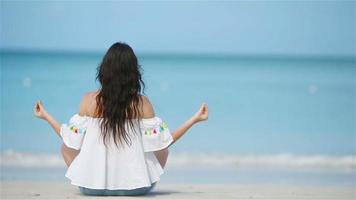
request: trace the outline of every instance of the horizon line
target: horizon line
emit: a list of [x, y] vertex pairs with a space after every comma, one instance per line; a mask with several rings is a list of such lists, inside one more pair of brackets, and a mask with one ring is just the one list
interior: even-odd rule
[[[339, 55], [317, 54], [267, 54], [259, 53], [255, 54], [247, 53], [216, 52], [177, 52], [169, 51], [165, 52], [161, 51], [136, 51], [137, 56], [150, 57], [157, 57], [157, 56], [169, 58], [200, 59], [198, 58], [225, 59], [235, 59], [239, 58], [246, 59], [259, 59], [263, 60], [267, 59], [280, 60], [338, 60], [356, 61], [356, 55]], [[97, 56], [103, 56], [106, 51], [90, 50], [66, 50], [56, 49], [58, 50], [50, 49], [30, 49], [0, 48], [0, 54], [35, 54], [58, 55], [65, 55], [82, 56], [86, 55]]]

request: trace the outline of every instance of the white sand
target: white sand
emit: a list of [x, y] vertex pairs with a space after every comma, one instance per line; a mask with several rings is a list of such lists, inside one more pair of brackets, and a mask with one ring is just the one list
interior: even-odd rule
[[153, 197], [156, 199], [180, 199], [184, 200], [193, 199], [319, 199], [356, 200], [355, 187], [346, 186], [342, 187], [328, 186], [297, 186], [275, 185], [220, 185], [188, 184], [184, 185], [180, 184], [158, 184], [154, 190], [149, 195], [141, 197], [90, 197], [81, 195], [76, 187], [64, 182], [28, 182], [23, 181], [19, 182], [1, 182], [1, 199], [103, 199], [107, 200], [112, 199], [148, 199]]

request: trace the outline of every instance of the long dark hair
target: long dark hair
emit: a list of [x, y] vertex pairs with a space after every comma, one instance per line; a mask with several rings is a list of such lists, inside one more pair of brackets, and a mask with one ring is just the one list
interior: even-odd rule
[[140, 115], [139, 106], [140, 102], [140, 94], [144, 89], [144, 83], [141, 74], [141, 69], [138, 63], [137, 58], [132, 48], [128, 45], [124, 43], [115, 43], [109, 48], [97, 70], [97, 75], [96, 79], [100, 82], [101, 88], [96, 98], [97, 105], [96, 110], [96, 114], [102, 118], [101, 127], [104, 144], [106, 145], [107, 139], [113, 139], [116, 146], [124, 142], [129, 145], [131, 144], [131, 139], [127, 132], [125, 124], [129, 122], [130, 127], [133, 127], [133, 120], [139, 119]]

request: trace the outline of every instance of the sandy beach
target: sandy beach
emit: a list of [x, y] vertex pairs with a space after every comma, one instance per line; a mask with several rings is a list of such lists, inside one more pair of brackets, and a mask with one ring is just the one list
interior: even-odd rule
[[[149, 198], [164, 199], [180, 199], [184, 200], [195, 199], [324, 199], [351, 200], [356, 198], [355, 187], [347, 186], [298, 186], [276, 185], [228, 185], [196, 184], [158, 184], [156, 188], [149, 195], [141, 197], [119, 197], [121, 199], [145, 199]], [[118, 197], [91, 197], [81, 195], [76, 187], [64, 182], [44, 182], [22, 181], [10, 181], [6, 182], [1, 182], [1, 199], [94, 199], [118, 199]]]

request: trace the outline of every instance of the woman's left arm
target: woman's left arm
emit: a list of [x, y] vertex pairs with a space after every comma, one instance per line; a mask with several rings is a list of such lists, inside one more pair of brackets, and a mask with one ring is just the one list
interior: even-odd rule
[[34, 108], [34, 114], [35, 116], [48, 122], [54, 130], [59, 137], [61, 137], [60, 132], [61, 126], [59, 122], [52, 116], [47, 112], [43, 105], [41, 101], [37, 101]]

